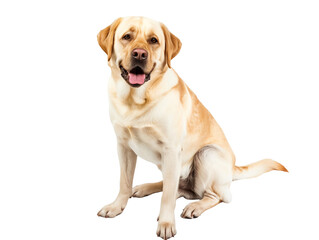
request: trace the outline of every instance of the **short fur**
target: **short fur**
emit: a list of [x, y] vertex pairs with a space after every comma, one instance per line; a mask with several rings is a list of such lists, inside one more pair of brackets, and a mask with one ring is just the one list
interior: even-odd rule
[[[230, 184], [234, 180], [258, 176], [263, 173], [273, 170], [288, 171], [282, 165], [272, 160], [264, 160], [242, 167], [235, 166], [235, 157], [229, 144], [220, 127], [212, 116], [195, 95], [171, 67], [171, 60], [177, 55], [181, 48], [181, 41], [169, 31], [165, 25], [143, 17], [129, 17], [118, 19], [98, 34], [98, 42], [108, 56], [108, 64], [111, 69], [111, 77], [109, 82], [110, 116], [117, 138], [118, 150], [121, 172], [119, 194], [114, 202], [105, 206], [99, 211], [98, 215], [104, 217], [114, 217], [122, 212], [131, 196], [136, 197], [143, 197], [153, 193], [163, 191], [158, 222], [157, 235], [164, 239], [168, 239], [176, 234], [174, 211], [176, 198], [181, 197], [200, 200], [187, 205], [183, 211], [181, 216], [185, 218], [196, 218], [205, 211], [221, 202], [231, 202]], [[129, 70], [132, 63], [132, 53], [135, 48], [144, 49], [148, 54], [143, 71], [151, 76], [149, 80], [137, 88], [129, 85], [123, 78], [123, 69]], [[137, 156], [156, 164], [163, 174], [163, 182], [143, 184], [132, 188], [133, 179]], [[152, 43], [151, 38], [156, 38], [158, 42]]]

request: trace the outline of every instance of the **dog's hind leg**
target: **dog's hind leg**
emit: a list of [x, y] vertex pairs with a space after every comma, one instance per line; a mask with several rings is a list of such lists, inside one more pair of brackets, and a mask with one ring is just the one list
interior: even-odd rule
[[230, 185], [232, 181], [232, 158], [230, 154], [220, 147], [216, 145], [208, 145], [199, 150], [194, 157], [194, 188], [193, 190], [196, 195], [200, 196], [201, 200], [191, 203], [185, 207], [181, 215], [184, 218], [195, 218], [201, 215], [206, 210], [215, 206], [221, 202], [230, 202], [231, 200]]
[[[133, 193], [131, 197], [141, 198], [144, 197], [148, 196], [155, 193], [162, 192], [163, 186], [163, 181], [159, 181], [161, 182], [151, 183], [149, 183], [138, 185], [134, 187], [132, 193]], [[185, 198], [190, 200], [199, 199], [199, 197], [195, 195], [192, 191], [182, 190], [184, 189], [179, 189], [176, 198], [184, 197]]]
[[213, 197], [204, 196], [201, 200], [188, 204], [183, 210], [183, 211], [180, 217], [189, 219], [196, 218], [202, 214], [205, 211], [215, 206], [220, 203], [220, 201], [217, 197], [211, 198]]
[[161, 182], [152, 183], [148, 183], [140, 185], [135, 186], [133, 189], [132, 194], [133, 192], [132, 197], [134, 197], [141, 198], [152, 194], [154, 193], [161, 192], [163, 189], [163, 181], [159, 181]]

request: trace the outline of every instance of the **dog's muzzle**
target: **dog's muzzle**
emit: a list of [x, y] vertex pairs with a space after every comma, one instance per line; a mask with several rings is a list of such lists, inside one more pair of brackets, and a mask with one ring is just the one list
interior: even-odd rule
[[131, 86], [136, 88], [142, 86], [143, 84], [151, 79], [151, 74], [154, 69], [156, 64], [154, 63], [152, 70], [148, 73], [145, 73], [143, 69], [139, 66], [135, 66], [129, 71], [128, 71], [120, 64], [121, 75], [126, 82]]

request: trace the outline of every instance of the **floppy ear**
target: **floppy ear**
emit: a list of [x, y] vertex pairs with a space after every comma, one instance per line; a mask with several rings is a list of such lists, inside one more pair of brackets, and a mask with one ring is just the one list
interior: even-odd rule
[[181, 48], [182, 44], [180, 40], [173, 34], [170, 32], [164, 24], [161, 24], [162, 29], [165, 37], [165, 56], [168, 67], [171, 68], [171, 61], [179, 52]]
[[122, 19], [120, 18], [119, 18], [115, 20], [111, 25], [100, 31], [97, 37], [98, 42], [100, 46], [105, 52], [108, 56], [108, 61], [110, 60], [112, 55], [114, 42], [114, 38], [115, 32]]

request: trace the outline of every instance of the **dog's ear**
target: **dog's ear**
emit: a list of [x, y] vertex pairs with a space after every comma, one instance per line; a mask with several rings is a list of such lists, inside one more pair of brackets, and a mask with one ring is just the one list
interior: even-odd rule
[[168, 67], [171, 68], [171, 61], [179, 52], [181, 48], [182, 44], [180, 40], [173, 34], [170, 32], [164, 24], [161, 24], [162, 29], [165, 37], [165, 56]]
[[97, 36], [97, 39], [100, 46], [105, 52], [108, 56], [108, 61], [110, 60], [112, 55], [114, 42], [114, 37], [116, 30], [122, 19], [120, 18], [118, 18], [109, 26], [102, 30], [101, 30]]

